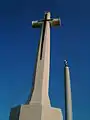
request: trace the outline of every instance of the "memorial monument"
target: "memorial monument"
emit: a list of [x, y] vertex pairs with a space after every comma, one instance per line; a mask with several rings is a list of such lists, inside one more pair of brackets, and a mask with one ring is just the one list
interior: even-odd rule
[[[61, 109], [52, 107], [50, 103], [49, 94], [49, 81], [50, 57], [50, 27], [55, 26], [61, 25], [61, 22], [59, 18], [55, 19], [50, 18], [50, 12], [45, 12], [45, 14], [44, 19], [37, 21], [33, 21], [32, 23], [32, 27], [35, 28], [41, 28], [41, 33], [40, 40], [38, 46], [37, 55], [36, 60], [34, 73], [33, 80], [32, 88], [31, 93], [28, 98], [28, 99], [25, 104], [17, 106], [11, 109], [9, 120], [63, 120], [63, 117]], [[65, 107], [66, 105], [65, 110], [70, 112], [66, 112], [66, 120], [72, 120], [71, 117], [71, 113], [72, 113], [71, 109], [69, 111], [69, 106], [71, 105], [71, 96], [70, 92], [71, 92], [69, 88], [70, 86], [70, 80], [68, 83], [69, 75], [69, 70], [66, 63], [68, 62], [65, 62], [65, 81], [65, 100], [66, 102]], [[67, 93], [68, 95], [69, 93], [69, 99], [68, 97]], [[67, 91], [68, 89], [68, 92], [66, 92]]]

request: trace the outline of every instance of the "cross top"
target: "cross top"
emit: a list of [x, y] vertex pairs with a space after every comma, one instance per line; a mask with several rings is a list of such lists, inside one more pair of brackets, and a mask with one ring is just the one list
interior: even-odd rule
[[54, 19], [49, 17], [51, 16], [50, 12], [45, 12], [44, 19], [35, 21], [32, 21], [32, 27], [35, 28], [40, 28], [42, 26], [43, 22], [48, 21], [49, 21], [50, 25], [52, 26], [56, 26], [61, 25], [61, 21], [60, 18], [56, 18]]

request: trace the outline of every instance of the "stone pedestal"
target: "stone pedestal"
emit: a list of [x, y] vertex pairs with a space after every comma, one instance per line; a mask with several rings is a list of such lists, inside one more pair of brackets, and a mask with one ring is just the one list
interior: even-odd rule
[[47, 106], [43, 105], [45, 106], [38, 104], [37, 104], [33, 103], [35, 104], [25, 105], [20, 106], [22, 107], [18, 106], [14, 108], [12, 108], [11, 115], [10, 116], [10, 120], [63, 120], [62, 114], [60, 109], [55, 108], [45, 105]]

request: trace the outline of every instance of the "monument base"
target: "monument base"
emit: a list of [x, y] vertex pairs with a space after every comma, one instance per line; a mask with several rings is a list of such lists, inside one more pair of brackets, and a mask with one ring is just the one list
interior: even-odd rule
[[47, 106], [43, 105], [45, 106], [38, 104], [30, 104], [28, 105], [17, 106], [17, 107], [11, 109], [10, 119], [8, 120], [63, 120], [62, 113], [60, 109], [54, 108], [50, 106]]

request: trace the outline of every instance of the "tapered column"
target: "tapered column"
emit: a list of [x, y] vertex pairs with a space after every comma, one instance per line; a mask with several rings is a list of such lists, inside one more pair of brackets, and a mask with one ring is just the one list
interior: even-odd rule
[[[45, 21], [44, 23], [43, 21], [41, 32], [40, 42], [39, 45], [37, 58], [34, 76], [35, 76], [34, 79], [35, 83], [34, 81], [34, 87], [33, 85], [34, 89], [32, 95], [31, 102], [30, 100], [31, 105], [33, 103], [37, 103], [44, 104], [44, 102], [47, 102], [47, 106], [49, 103], [48, 89], [49, 85], [49, 75], [50, 59], [50, 25], [49, 21]], [[47, 19], [45, 20], [50, 19], [50, 13], [46, 13], [48, 14], [45, 14], [45, 19]]]
[[43, 20], [38, 21], [34, 21], [32, 22], [32, 26], [35, 28], [41, 28], [41, 33], [40, 40], [38, 48], [37, 52], [38, 51], [36, 62], [34, 74], [33, 85], [30, 97], [29, 98], [27, 101], [28, 104], [33, 104], [33, 103], [46, 105], [50, 105], [49, 94], [48, 95], [49, 89], [48, 91], [49, 85], [49, 76], [50, 60], [50, 27], [52, 26], [56, 26], [60, 25], [60, 19], [54, 19], [50, 18], [50, 12], [46, 12]]
[[72, 104], [71, 91], [70, 78], [70, 74], [68, 65], [66, 59], [65, 61], [64, 74], [64, 83], [65, 87], [64, 85], [65, 91], [65, 120], [72, 120]]

